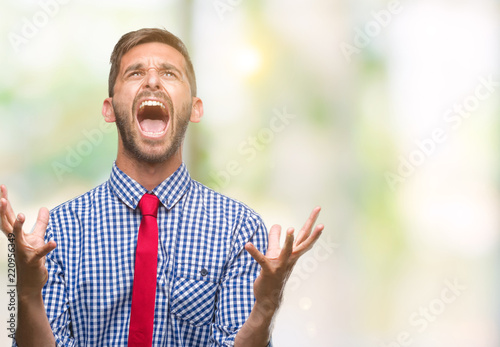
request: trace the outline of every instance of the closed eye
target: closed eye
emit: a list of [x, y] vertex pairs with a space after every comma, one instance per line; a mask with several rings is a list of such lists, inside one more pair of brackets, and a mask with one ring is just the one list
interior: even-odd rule
[[136, 71], [132, 71], [126, 76], [129, 77], [139, 77], [144, 75], [144, 72], [137, 70]]
[[176, 73], [174, 71], [170, 70], [163, 70], [161, 73], [161, 75], [169, 79], [178, 79], [178, 77]]

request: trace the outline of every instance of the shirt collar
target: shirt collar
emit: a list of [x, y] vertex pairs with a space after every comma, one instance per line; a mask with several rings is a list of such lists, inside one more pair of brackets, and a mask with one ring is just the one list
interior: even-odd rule
[[[191, 183], [191, 179], [184, 161], [175, 172], [156, 187], [150, 192], [158, 197], [161, 203], [169, 210], [178, 202], [187, 191]], [[143, 195], [148, 192], [147, 189], [119, 169], [114, 162], [109, 180], [110, 186], [113, 193], [124, 203], [132, 209], [136, 209], [139, 202]]]

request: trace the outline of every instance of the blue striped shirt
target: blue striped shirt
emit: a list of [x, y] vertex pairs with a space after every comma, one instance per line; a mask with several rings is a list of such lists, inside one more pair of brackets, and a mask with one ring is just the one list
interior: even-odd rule
[[[259, 215], [243, 204], [214, 192], [191, 178], [184, 163], [175, 172], [152, 191], [160, 200], [158, 214], [159, 236], [156, 301], [154, 321], [153, 346], [233, 346], [235, 335], [248, 317], [254, 303], [253, 284], [260, 270], [259, 266], [244, 249], [244, 245], [251, 240], [263, 254], [267, 248], [267, 231]], [[88, 192], [51, 210], [50, 222], [46, 232], [46, 241], [54, 240], [58, 247], [47, 255], [46, 264], [50, 276], [42, 292], [48, 318], [58, 346], [127, 346], [137, 235], [141, 219], [138, 203], [146, 189], [114, 165], [109, 180]]]

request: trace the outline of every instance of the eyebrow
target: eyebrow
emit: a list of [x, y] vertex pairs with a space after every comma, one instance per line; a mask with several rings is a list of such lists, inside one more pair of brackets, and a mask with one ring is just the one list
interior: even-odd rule
[[[184, 77], [184, 74], [175, 66], [171, 64], [167, 63], [161, 63], [159, 67], [163, 70], [172, 70], [176, 72], [181, 76]], [[139, 70], [145, 69], [145, 67], [143, 63], [136, 63], [131, 65], [124, 71], [123, 75], [127, 75], [129, 72]]]

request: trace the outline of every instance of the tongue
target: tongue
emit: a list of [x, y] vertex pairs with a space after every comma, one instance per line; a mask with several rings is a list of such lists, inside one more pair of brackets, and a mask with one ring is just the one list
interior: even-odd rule
[[163, 120], [145, 119], [140, 122], [140, 123], [142, 130], [146, 132], [154, 133], [158, 133], [162, 132], [165, 128], [167, 124]]

